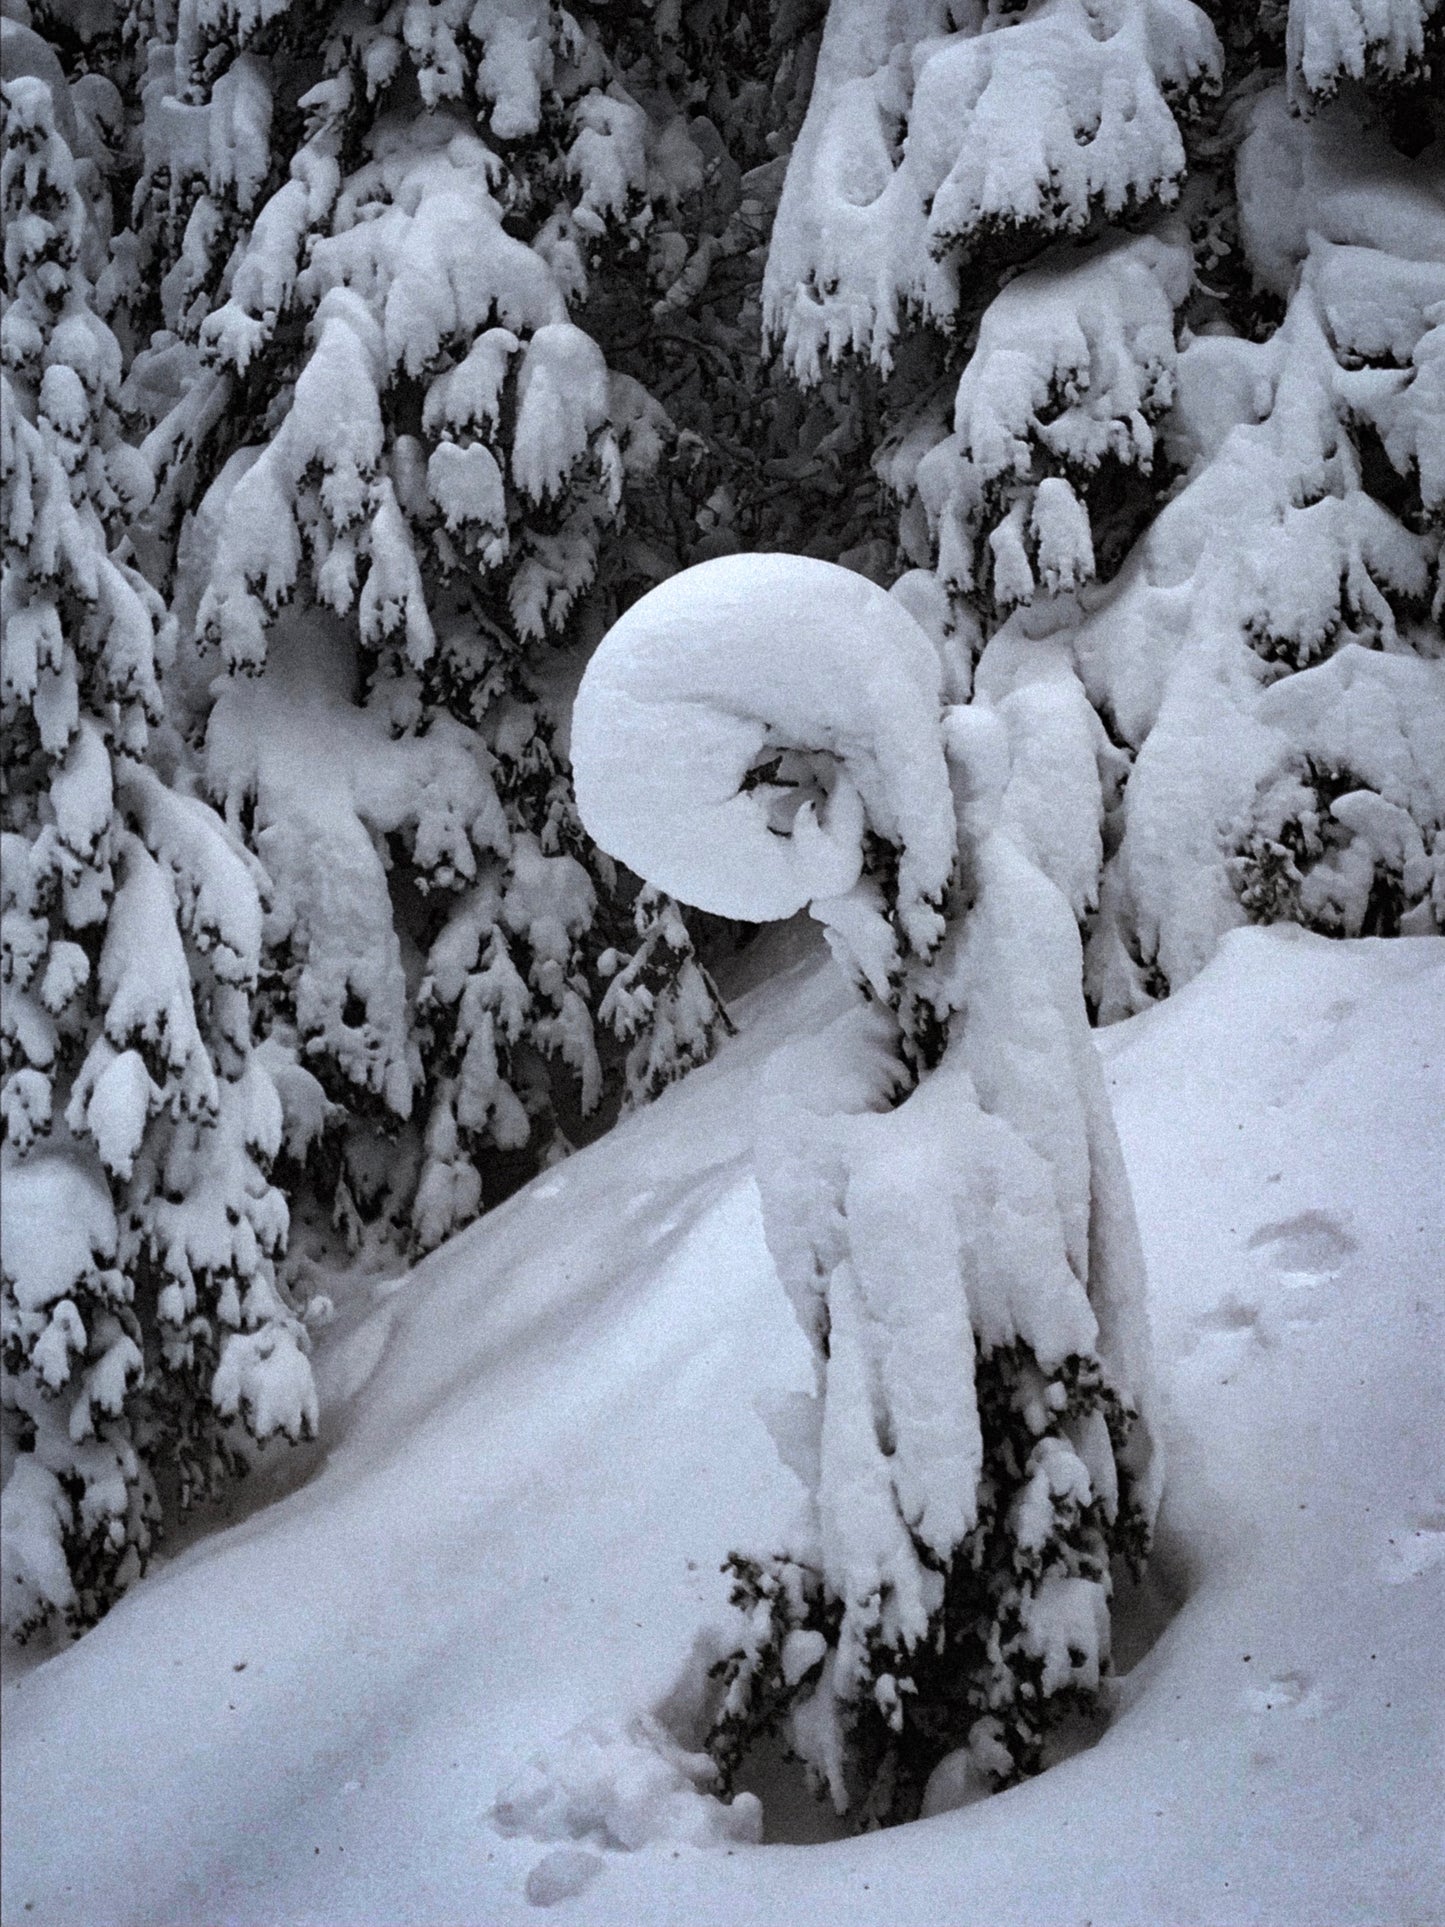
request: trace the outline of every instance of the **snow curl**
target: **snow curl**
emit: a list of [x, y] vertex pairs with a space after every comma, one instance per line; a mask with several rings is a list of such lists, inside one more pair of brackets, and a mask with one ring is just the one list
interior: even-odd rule
[[722, 557], [688, 569], [647, 594], [610, 629], [584, 675], [573, 715], [572, 756], [580, 815], [600, 847], [670, 894], [713, 913], [754, 921], [778, 919], [853, 890], [863, 869], [865, 834], [870, 833], [898, 851], [898, 923], [910, 947], [924, 955], [937, 945], [944, 927], [937, 907], [954, 868], [956, 831], [941, 730], [940, 667], [928, 637], [901, 604], [867, 579], [831, 563], [787, 554]]

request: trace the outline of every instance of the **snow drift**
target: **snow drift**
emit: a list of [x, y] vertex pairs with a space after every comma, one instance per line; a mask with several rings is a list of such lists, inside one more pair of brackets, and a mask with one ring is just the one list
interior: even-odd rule
[[363, 1287], [319, 1347], [323, 1455], [301, 1489], [161, 1565], [79, 1645], [11, 1673], [4, 1692], [4, 1917], [45, 1922], [527, 1922], [570, 1869], [528, 1877], [557, 1853], [592, 1871], [566, 1909], [579, 1922], [779, 1922], [823, 1914], [849, 1927], [1085, 1919], [1114, 1927], [1188, 1918], [1289, 1927], [1436, 1918], [1445, 1907], [1432, 1772], [1445, 1516], [1438, 1461], [1436, 1344], [1445, 1261], [1438, 1178], [1445, 1147], [1445, 942], [1331, 942], [1289, 931], [1239, 932], [1185, 992], [1099, 1040], [1147, 1244], [1172, 1467], [1161, 1540], [1186, 1602], [1157, 1646], [1118, 1683], [1113, 1723], [1099, 1745], [1021, 1787], [918, 1825], [811, 1848], [562, 1839], [494, 1829], [494, 1803], [589, 1721], [623, 1735], [695, 1677], [692, 1640], [726, 1611], [718, 1561], [742, 1533], [783, 1527], [799, 1495], [752, 1406], [807, 1388], [810, 1360], [772, 1272], [746, 1163], [760, 1071], [780, 1049], [837, 1021], [843, 994], [831, 966], [803, 956], [737, 1007], [743, 1030], [709, 1066], [393, 1284]]

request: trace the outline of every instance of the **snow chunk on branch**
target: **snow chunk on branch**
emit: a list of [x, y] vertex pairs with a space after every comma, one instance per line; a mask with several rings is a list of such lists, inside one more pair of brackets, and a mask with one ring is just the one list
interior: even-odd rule
[[73, 1294], [115, 1259], [118, 1237], [113, 1204], [99, 1174], [76, 1159], [47, 1155], [7, 1165], [0, 1197], [3, 1225], [3, 1270], [22, 1312], [40, 1311]]
[[1427, 38], [1440, 0], [1289, 0], [1287, 46], [1292, 75], [1310, 95], [1328, 99], [1346, 79], [1394, 85], [1423, 77], [1429, 70], [1425, 63]]
[[976, 346], [957, 387], [952, 434], [924, 455], [912, 477], [926, 512], [945, 584], [989, 594], [998, 612], [1032, 600], [1040, 586], [1048, 595], [1072, 590], [1094, 576], [1095, 560], [1088, 513], [1078, 493], [1106, 462], [1150, 473], [1156, 454], [1155, 425], [1175, 396], [1174, 312], [1189, 290], [1193, 270], [1187, 236], [1172, 229], [1116, 239], [1081, 254], [1061, 252], [1011, 281], [985, 310]]
[[525, 494], [538, 501], [557, 493], [594, 432], [609, 420], [608, 372], [603, 354], [591, 337], [567, 321], [540, 326], [527, 345], [518, 381], [518, 408], [511, 458], [512, 475]]
[[572, 751], [581, 816], [599, 844], [663, 890], [717, 913], [758, 921], [787, 916], [815, 900], [842, 897], [860, 881], [865, 834], [884, 840], [898, 852], [898, 920], [912, 948], [926, 954], [943, 934], [938, 905], [952, 873], [956, 839], [940, 732], [939, 661], [928, 638], [899, 603], [870, 582], [830, 563], [795, 557], [759, 555], [716, 559], [681, 573], [648, 594], [615, 625], [587, 668], [574, 713]]

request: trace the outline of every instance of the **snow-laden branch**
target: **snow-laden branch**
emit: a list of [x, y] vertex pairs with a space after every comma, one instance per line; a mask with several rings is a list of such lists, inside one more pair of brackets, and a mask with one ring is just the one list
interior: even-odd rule
[[1287, 43], [1292, 87], [1302, 101], [1333, 96], [1345, 80], [1363, 81], [1387, 88], [1391, 83], [1429, 83], [1428, 47], [1433, 27], [1438, 34], [1439, 0], [1291, 0], [1288, 11]]
[[1097, 220], [1177, 199], [1186, 157], [1174, 110], [1218, 83], [1221, 52], [1209, 18], [1189, 0], [1050, 0], [1025, 8], [946, 7], [933, 0], [835, 0], [829, 9], [808, 115], [792, 155], [770, 247], [764, 287], [765, 320], [793, 372], [805, 382], [817, 381], [824, 361], [859, 352], [886, 366], [910, 311], [951, 330], [970, 295], [959, 263], [991, 242], [1080, 236]]

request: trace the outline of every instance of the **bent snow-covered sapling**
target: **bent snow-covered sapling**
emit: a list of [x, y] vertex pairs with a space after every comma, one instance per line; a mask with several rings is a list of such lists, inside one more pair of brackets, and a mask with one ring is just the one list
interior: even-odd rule
[[731, 1560], [742, 1619], [709, 1745], [729, 1773], [761, 1732], [777, 1727], [837, 1808], [863, 1822], [912, 1818], [940, 1761], [963, 1750], [981, 1782], [1000, 1785], [1039, 1769], [1051, 1727], [1096, 1697], [1110, 1657], [1111, 1566], [1145, 1556], [1159, 1473], [1145, 1418], [1149, 1357], [1134, 1215], [1082, 1000], [1080, 940], [1071, 907], [1037, 862], [1008, 790], [1029, 771], [1028, 707], [945, 706], [935, 646], [898, 599], [843, 567], [788, 555], [724, 557], [684, 572], [640, 600], [608, 633], [589, 666], [575, 706], [573, 753], [580, 813], [598, 843], [660, 888], [711, 911], [762, 922], [809, 909], [863, 997], [821, 1036], [798, 1044], [762, 1096], [755, 1162], [770, 1252], [813, 1350], [816, 1389], [773, 1420], [780, 1448], [807, 1486], [807, 1510], [790, 1545]]

